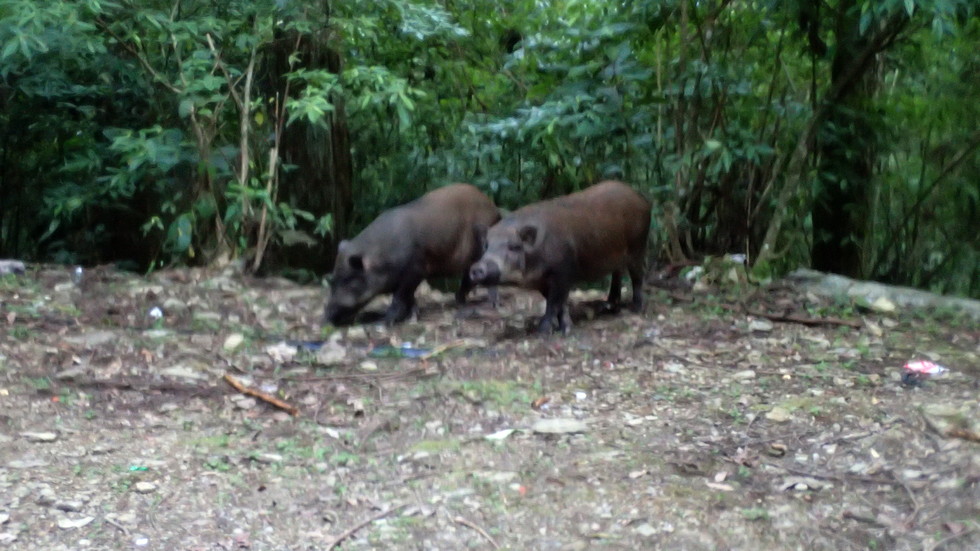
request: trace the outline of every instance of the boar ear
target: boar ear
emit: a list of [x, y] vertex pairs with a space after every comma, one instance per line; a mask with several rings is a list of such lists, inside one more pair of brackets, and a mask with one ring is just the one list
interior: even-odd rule
[[354, 270], [364, 272], [370, 271], [374, 266], [373, 262], [368, 258], [361, 254], [356, 254], [348, 257], [348, 265]]
[[522, 242], [531, 247], [535, 246], [540, 239], [542, 233], [537, 225], [526, 225], [518, 230], [518, 236]]
[[353, 269], [359, 271], [364, 271], [364, 266], [363, 257], [360, 255], [352, 255], [348, 257], [348, 266]]

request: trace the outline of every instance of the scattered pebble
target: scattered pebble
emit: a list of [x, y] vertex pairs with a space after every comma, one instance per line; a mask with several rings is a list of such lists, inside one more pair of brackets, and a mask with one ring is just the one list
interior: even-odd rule
[[70, 501], [56, 501], [53, 506], [56, 509], [66, 512], [80, 512], [84, 506], [83, 502], [76, 500], [72, 500]]
[[57, 526], [62, 529], [73, 529], [83, 527], [90, 523], [95, 519], [92, 517], [82, 517], [77, 519], [73, 519], [66, 517], [60, 517], [57, 522]]
[[651, 537], [657, 534], [658, 530], [648, 523], [643, 523], [638, 525], [634, 528], [634, 532], [643, 537]]
[[335, 366], [343, 363], [347, 355], [346, 347], [339, 342], [340, 338], [340, 334], [336, 333], [316, 351], [316, 362], [323, 366]]
[[223, 348], [225, 352], [232, 352], [237, 350], [241, 347], [245, 340], [245, 336], [240, 333], [232, 333], [226, 337], [223, 344]]
[[518, 473], [511, 471], [480, 471], [472, 473], [474, 477], [488, 482], [502, 484], [510, 482], [518, 477]]
[[285, 363], [290, 361], [297, 355], [298, 351], [297, 347], [292, 346], [284, 342], [280, 342], [275, 344], [267, 346], [264, 350], [276, 363]]
[[369, 371], [367, 372], [377, 371], [378, 367], [377, 363], [372, 361], [364, 361], [359, 364], [359, 368], [363, 371]]
[[194, 370], [193, 368], [183, 365], [177, 365], [162, 369], [161, 368], [160, 374], [176, 378], [194, 380], [204, 380], [208, 378], [207, 374], [203, 372]]
[[47, 461], [39, 459], [35, 459], [31, 459], [17, 460], [13, 460], [7, 463], [7, 467], [13, 469], [30, 469], [44, 467], [49, 464]]
[[875, 311], [883, 313], [890, 313], [895, 312], [897, 308], [896, 304], [885, 296], [881, 296], [870, 304], [870, 308]]
[[554, 418], [552, 419], [542, 419], [535, 422], [530, 429], [534, 432], [545, 434], [561, 434], [586, 432], [589, 426], [584, 422], [580, 420], [567, 418]]
[[151, 482], [139, 481], [134, 486], [134, 488], [137, 493], [146, 494], [154, 492], [157, 488], [157, 485]]
[[780, 423], [788, 421], [791, 417], [791, 413], [786, 409], [777, 405], [764, 416], [769, 420]]
[[252, 459], [260, 463], [270, 464], [283, 462], [284, 458], [282, 455], [273, 453], [263, 452], [259, 452], [251, 455]]
[[41, 443], [53, 442], [58, 439], [58, 435], [53, 432], [25, 432], [20, 435], [30, 442]]
[[684, 365], [677, 362], [667, 362], [664, 366], [664, 371], [671, 373], [682, 373], [684, 370]]
[[750, 331], [755, 332], [769, 332], [773, 330], [774, 326], [772, 322], [766, 319], [754, 319], [749, 322], [748, 327]]
[[244, 396], [238, 396], [232, 399], [232, 400], [236, 407], [240, 409], [247, 410], [254, 408], [257, 404], [257, 400], [255, 398]]

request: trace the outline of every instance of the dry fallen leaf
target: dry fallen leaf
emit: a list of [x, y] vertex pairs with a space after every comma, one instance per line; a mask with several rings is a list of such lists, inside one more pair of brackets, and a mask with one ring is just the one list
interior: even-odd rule
[[542, 406], [550, 402], [550, 398], [546, 396], [542, 396], [534, 400], [531, 405], [532, 409], [536, 410], [540, 410]]

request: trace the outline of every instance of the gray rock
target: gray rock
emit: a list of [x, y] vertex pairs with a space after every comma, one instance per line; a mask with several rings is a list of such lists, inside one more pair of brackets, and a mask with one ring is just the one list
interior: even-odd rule
[[73, 345], [89, 347], [94, 347], [103, 345], [115, 341], [119, 339], [119, 335], [111, 331], [97, 330], [73, 336], [64, 337], [65, 342]]
[[270, 464], [283, 462], [284, 458], [283, 456], [278, 454], [265, 452], [260, 452], [252, 455], [251, 458], [256, 461], [260, 463]]
[[648, 523], [642, 523], [634, 528], [634, 532], [643, 537], [650, 537], [656, 535], [659, 531]]
[[82, 517], [77, 519], [73, 519], [66, 517], [58, 518], [57, 524], [60, 529], [72, 529], [84, 527], [93, 521], [94, 517]]
[[232, 352], [237, 350], [241, 347], [244, 342], [245, 338], [241, 333], [232, 333], [227, 336], [223, 344], [223, 348], [225, 352]]
[[157, 488], [157, 485], [151, 482], [141, 481], [134, 484], [134, 489], [137, 493], [146, 494], [154, 492]]
[[20, 260], [2, 259], [0, 262], [0, 275], [16, 274], [19, 275], [24, 274], [26, 270], [26, 265]]
[[20, 435], [30, 442], [39, 443], [55, 442], [58, 437], [57, 433], [51, 432], [25, 432]]
[[772, 421], [781, 423], [788, 421], [791, 417], [791, 413], [786, 409], [782, 407], [776, 406], [765, 415], [766, 418]]
[[204, 380], [208, 378], [208, 374], [193, 370], [191, 367], [183, 365], [176, 365], [161, 370], [160, 373], [167, 376], [193, 380]]
[[587, 432], [589, 426], [585, 422], [580, 420], [567, 418], [555, 418], [551, 419], [541, 419], [534, 423], [531, 428], [533, 432], [545, 434], [562, 434]]
[[13, 469], [30, 469], [48, 466], [50, 464], [46, 461], [41, 459], [30, 458], [32, 459], [14, 460], [8, 462], [7, 467]]
[[70, 500], [66, 501], [58, 501], [54, 502], [53, 507], [58, 510], [66, 512], [80, 512], [85, 504], [81, 501], [77, 500]]

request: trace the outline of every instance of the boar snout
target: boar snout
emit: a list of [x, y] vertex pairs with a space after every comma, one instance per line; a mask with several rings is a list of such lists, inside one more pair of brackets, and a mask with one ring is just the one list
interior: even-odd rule
[[498, 283], [501, 275], [499, 266], [494, 260], [481, 260], [472, 266], [469, 273], [471, 281], [476, 284], [487, 285], [492, 285]]
[[340, 308], [330, 305], [325, 308], [323, 319], [323, 322], [338, 327], [351, 325], [354, 323], [356, 316], [356, 310]]

